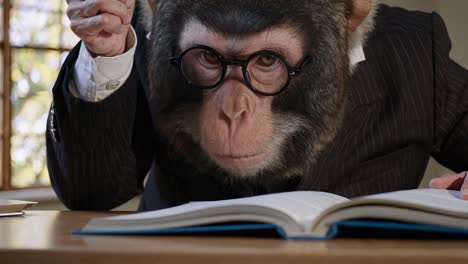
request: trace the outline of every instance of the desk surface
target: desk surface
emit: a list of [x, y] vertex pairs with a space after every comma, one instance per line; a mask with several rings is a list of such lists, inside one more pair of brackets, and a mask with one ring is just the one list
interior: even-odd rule
[[0, 218], [0, 260], [1, 264], [12, 263], [71, 263], [129, 263], [133, 264], [144, 263], [250, 263], [318, 263], [322, 264], [329, 263], [414, 263], [418, 262], [431, 263], [468, 263], [468, 241], [417, 241], [348, 239], [322, 242], [300, 241], [287, 241], [280, 239], [240, 238], [227, 237], [147, 236], [85, 236], [71, 235], [69, 231], [81, 228], [91, 217], [115, 215], [115, 213], [38, 211], [28, 211], [25, 216]]

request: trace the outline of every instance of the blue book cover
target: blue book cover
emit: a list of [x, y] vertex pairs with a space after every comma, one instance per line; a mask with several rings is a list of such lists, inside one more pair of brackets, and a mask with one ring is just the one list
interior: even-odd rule
[[368, 219], [358, 219], [354, 220], [346, 220], [337, 222], [331, 225], [329, 233], [325, 236], [321, 237], [305, 236], [288, 236], [280, 227], [273, 224], [255, 223], [229, 224], [198, 226], [185, 227], [165, 229], [129, 230], [75, 230], [71, 233], [78, 235], [192, 235], [220, 235], [233, 236], [266, 237], [277, 237], [289, 240], [326, 240], [334, 238], [387, 238], [410, 239], [468, 239], [468, 229], [456, 228], [400, 222], [372, 220]]

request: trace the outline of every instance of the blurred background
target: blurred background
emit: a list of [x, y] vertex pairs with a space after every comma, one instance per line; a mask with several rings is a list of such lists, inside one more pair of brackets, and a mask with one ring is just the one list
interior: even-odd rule
[[66, 10], [66, 0], [0, 0], [0, 107], [1, 111], [0, 120], [0, 157], [1, 161], [0, 166], [0, 198], [19, 198], [55, 201], [53, 192], [48, 188], [42, 188], [50, 186], [48, 177], [45, 153], [45, 126], [49, 107], [52, 99], [51, 90], [62, 62], [67, 55], [69, 50], [77, 43], [78, 39], [69, 29], [69, 22], [65, 14]]
[[[50, 188], [45, 153], [45, 128], [48, 110], [52, 100], [51, 90], [61, 65], [68, 52], [79, 41], [69, 29], [69, 22], [66, 16], [66, 0], [0, 0], [0, 147], [0, 198], [35, 200], [41, 202], [35, 209], [64, 209]], [[445, 20], [453, 42], [452, 58], [468, 69], [468, 18], [466, 14], [468, 7], [468, 0], [383, 0], [378, 2], [409, 9], [440, 13]], [[432, 160], [421, 186], [426, 187], [429, 179], [449, 172]], [[117, 210], [134, 210], [138, 201], [137, 198]]]

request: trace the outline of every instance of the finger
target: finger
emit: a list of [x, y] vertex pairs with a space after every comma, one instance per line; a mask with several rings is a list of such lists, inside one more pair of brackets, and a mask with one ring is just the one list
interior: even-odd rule
[[437, 189], [445, 189], [456, 190], [460, 190], [461, 187], [463, 183], [464, 177], [464, 173], [459, 173], [461, 174], [449, 175], [432, 179], [429, 183], [430, 188]]
[[133, 6], [134, 6], [135, 0], [117, 0], [127, 6], [129, 8]]
[[67, 14], [70, 19], [77, 19], [85, 17], [91, 17], [96, 16], [103, 13], [108, 13], [118, 17], [121, 19], [121, 23], [128, 24], [128, 19], [130, 11], [126, 5], [120, 1], [113, 1], [111, 2], [107, 0], [89, 0], [85, 1], [80, 1], [74, 2], [69, 4], [67, 10]]
[[468, 172], [465, 172], [464, 179], [464, 181], [460, 189], [460, 195], [461, 199], [468, 200], [468, 175], [467, 177]]
[[121, 2], [127, 7], [127, 13], [128, 15], [127, 20], [127, 24], [130, 24], [133, 16], [135, 5], [135, 0], [118, 0]]
[[127, 10], [127, 16], [126, 21], [128, 25], [130, 23], [133, 16], [133, 12], [135, 7], [135, 0], [117, 0], [125, 6]]
[[90, 36], [95, 36], [104, 31], [108, 33], [118, 34], [123, 32], [123, 30], [126, 26], [122, 25], [120, 19], [116, 16], [104, 13], [97, 16], [75, 20], [71, 22], [71, 27], [73, 32], [81, 38], [86, 41], [86, 38]]

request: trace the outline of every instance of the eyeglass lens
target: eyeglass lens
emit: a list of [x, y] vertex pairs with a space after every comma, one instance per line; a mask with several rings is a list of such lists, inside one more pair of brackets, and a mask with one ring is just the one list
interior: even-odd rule
[[[288, 67], [282, 59], [272, 54], [261, 53], [249, 59], [246, 69], [246, 81], [254, 88], [259, 91], [266, 93], [275, 93], [279, 91], [285, 86], [288, 81]], [[185, 53], [181, 60], [181, 65], [182, 73], [187, 80], [193, 85], [201, 87], [212, 87], [220, 82], [223, 77], [223, 63], [219, 55], [203, 48], [196, 48]]]

